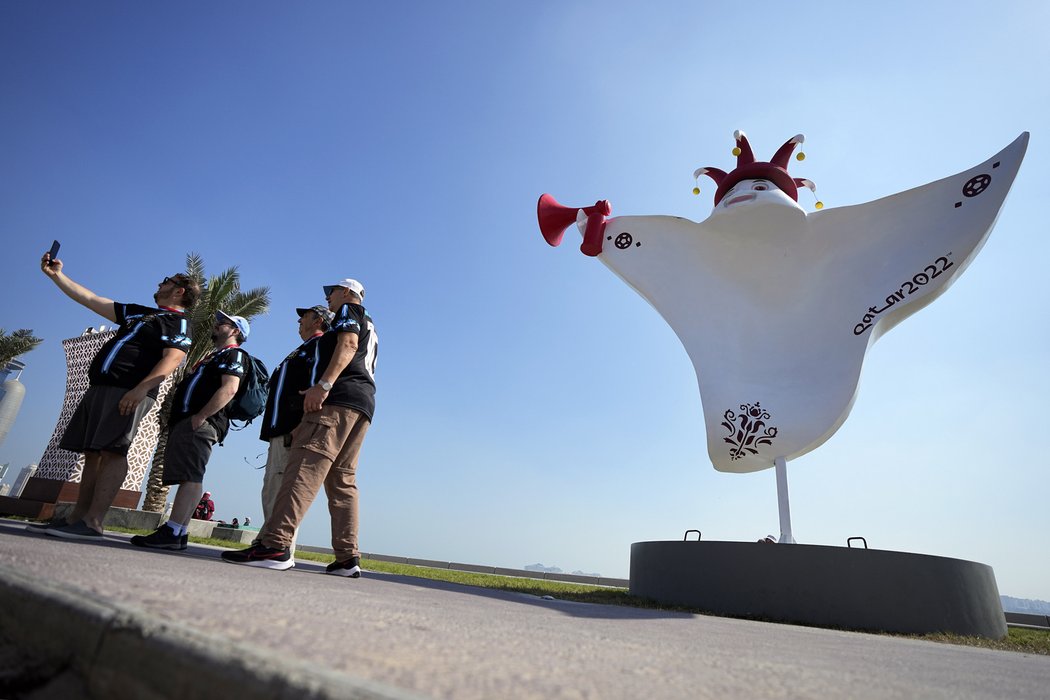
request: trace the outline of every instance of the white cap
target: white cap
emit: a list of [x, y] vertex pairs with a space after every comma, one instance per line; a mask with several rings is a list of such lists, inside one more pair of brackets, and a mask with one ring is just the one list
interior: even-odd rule
[[237, 328], [244, 340], [247, 340], [250, 330], [250, 326], [248, 320], [240, 316], [231, 316], [220, 310], [216, 312], [216, 321], [224, 321], [232, 324]]
[[348, 289], [358, 295], [363, 300], [365, 294], [365, 290], [363, 286], [359, 281], [350, 278], [346, 278], [329, 285], [324, 285], [323, 288], [326, 298], [334, 288], [339, 287]]

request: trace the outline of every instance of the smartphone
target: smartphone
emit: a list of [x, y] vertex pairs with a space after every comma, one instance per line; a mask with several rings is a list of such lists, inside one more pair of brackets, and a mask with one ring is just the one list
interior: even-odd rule
[[51, 261], [56, 260], [60, 247], [60, 243], [56, 240], [54, 240], [49, 252], [49, 267], [52, 263]]

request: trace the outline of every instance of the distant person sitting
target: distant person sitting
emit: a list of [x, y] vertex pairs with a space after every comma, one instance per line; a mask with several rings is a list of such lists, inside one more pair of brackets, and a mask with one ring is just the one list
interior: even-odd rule
[[211, 520], [215, 510], [214, 502], [211, 498], [210, 492], [205, 492], [202, 497], [195, 510], [193, 516], [194, 519], [209, 521]]
[[240, 525], [237, 517], [233, 517], [231, 524], [230, 522], [230, 527], [234, 529], [239, 529]]
[[249, 516], [245, 516], [243, 523], [243, 527], [247, 527], [251, 524], [251, 520]]

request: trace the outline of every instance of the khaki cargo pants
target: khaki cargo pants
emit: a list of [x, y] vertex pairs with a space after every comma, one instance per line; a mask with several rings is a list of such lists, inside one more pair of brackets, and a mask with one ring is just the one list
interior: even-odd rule
[[370, 423], [362, 414], [348, 407], [325, 405], [320, 411], [305, 414], [303, 420], [293, 431], [287, 467], [271, 513], [258, 537], [265, 546], [273, 548], [290, 547], [298, 527], [323, 484], [327, 495], [332, 527], [332, 545], [337, 561], [344, 561], [358, 554], [358, 493], [356, 483], [356, 470], [361, 446]]

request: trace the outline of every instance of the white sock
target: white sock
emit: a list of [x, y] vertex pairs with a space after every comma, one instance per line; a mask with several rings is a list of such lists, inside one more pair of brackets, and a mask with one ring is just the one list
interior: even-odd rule
[[165, 523], [173, 532], [175, 536], [180, 536], [186, 532], [187, 528], [170, 520]]

